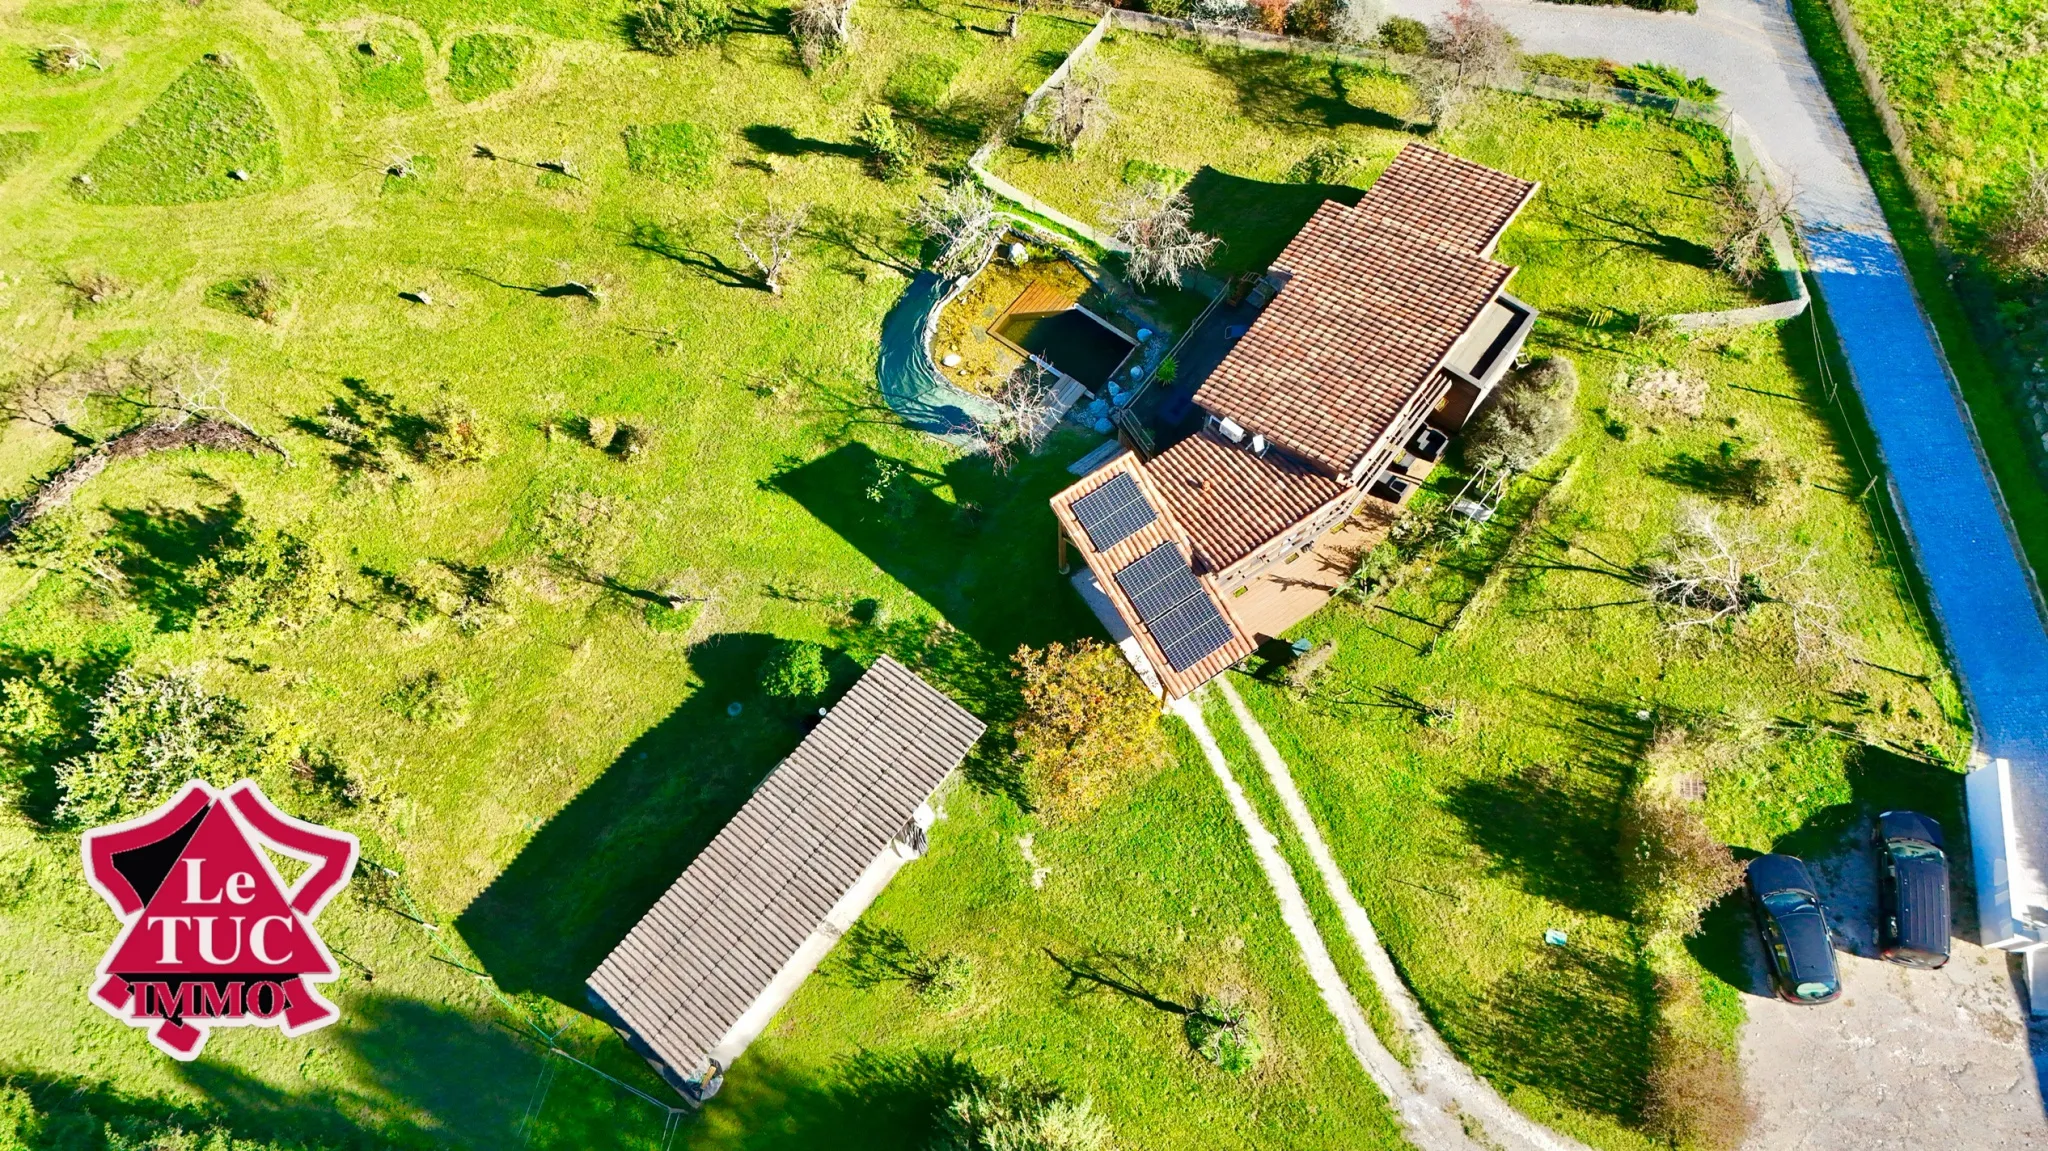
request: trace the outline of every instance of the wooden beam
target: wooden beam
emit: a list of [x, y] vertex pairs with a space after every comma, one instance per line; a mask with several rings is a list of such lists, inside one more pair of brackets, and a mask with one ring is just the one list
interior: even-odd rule
[[1068, 553], [1069, 542], [1063, 527], [1056, 523], [1056, 533], [1058, 544], [1058, 572], [1064, 576], [1070, 573], [1070, 561]]

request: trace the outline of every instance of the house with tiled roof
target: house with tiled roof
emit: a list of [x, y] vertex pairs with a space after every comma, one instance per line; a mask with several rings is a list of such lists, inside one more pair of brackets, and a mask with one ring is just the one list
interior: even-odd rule
[[1053, 498], [1064, 566], [1077, 551], [1087, 567], [1075, 580], [1151, 688], [1164, 699], [1180, 698], [1320, 606], [1348, 574], [1362, 548], [1409, 497], [1515, 361], [1537, 314], [1506, 290], [1515, 269], [1492, 258], [1500, 238], [1537, 191], [1537, 184], [1413, 143], [1400, 153], [1354, 206], [1326, 200], [1279, 255], [1253, 294], [1256, 316], [1228, 330], [1228, 350], [1196, 374], [1193, 429], [1152, 456], [1130, 446]]

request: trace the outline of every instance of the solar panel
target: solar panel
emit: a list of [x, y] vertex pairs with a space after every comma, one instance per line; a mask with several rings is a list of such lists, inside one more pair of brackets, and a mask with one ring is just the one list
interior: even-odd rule
[[1198, 596], [1182, 602], [1153, 620], [1147, 621], [1147, 625], [1154, 639], [1162, 649], [1176, 642], [1186, 634], [1195, 630], [1207, 618], [1215, 617], [1216, 613], [1213, 605], [1206, 596]]
[[1149, 623], [1189, 599], [1201, 593], [1201, 587], [1175, 545], [1169, 542], [1159, 545], [1115, 574], [1118, 585], [1131, 600], [1141, 620]]
[[1105, 551], [1154, 521], [1156, 517], [1134, 480], [1128, 474], [1118, 474], [1096, 489], [1074, 501], [1070, 508], [1097, 552]]
[[1175, 671], [1185, 671], [1229, 642], [1231, 634], [1228, 627], [1205, 598], [1193, 602], [1201, 604], [1209, 617], [1175, 642], [1162, 647], [1169, 663]]

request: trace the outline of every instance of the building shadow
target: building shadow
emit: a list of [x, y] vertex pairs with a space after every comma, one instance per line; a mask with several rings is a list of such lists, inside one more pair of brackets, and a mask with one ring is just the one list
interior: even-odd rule
[[[627, 745], [608, 769], [540, 828], [507, 868], [459, 914], [454, 925], [497, 983], [509, 992], [536, 991], [580, 1009], [587, 977], [742, 806], [755, 787], [801, 740], [816, 703], [773, 701], [761, 689], [762, 667], [784, 642], [766, 634], [732, 633], [712, 637], [691, 648], [688, 696], [672, 713]], [[839, 685], [850, 681], [855, 670], [842, 655], [827, 663]]]
[[946, 622], [990, 656], [1003, 661], [1021, 645], [1041, 646], [1099, 634], [1100, 626], [1057, 569], [1056, 525], [1047, 500], [1073, 479], [1058, 462], [1070, 457], [1057, 446], [1022, 460], [1009, 474], [997, 474], [983, 456], [959, 457], [934, 472], [881, 454], [857, 441], [778, 471], [765, 485], [790, 497], [879, 568], [934, 608]]
[[1192, 227], [1222, 239], [1223, 245], [1210, 262], [1209, 271], [1221, 276], [1266, 270], [1326, 199], [1353, 206], [1363, 196], [1362, 190], [1344, 185], [1282, 183], [1255, 180], [1204, 166], [1184, 187], [1192, 208]]

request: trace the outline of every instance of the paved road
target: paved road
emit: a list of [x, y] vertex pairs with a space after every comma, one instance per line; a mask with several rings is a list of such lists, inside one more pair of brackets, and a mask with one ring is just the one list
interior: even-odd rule
[[[1950, 965], [1938, 972], [1914, 971], [1874, 959], [1875, 874], [1869, 850], [1860, 835], [1846, 840], [1825, 859], [1811, 859], [1831, 923], [1836, 927], [1845, 992], [1837, 1002], [1817, 1007], [1796, 1006], [1771, 997], [1747, 1000], [1750, 1023], [1742, 1037], [1749, 1092], [1761, 1110], [1753, 1146], [1811, 1151], [1875, 1151], [1888, 1148], [2014, 1149], [2048, 1146], [2037, 1079], [2028, 1066], [2028, 1037], [2004, 954], [1955, 940]], [[1749, 950], [1751, 991], [1766, 996], [1761, 952], [1752, 937]]]
[[[1979, 753], [2013, 761], [2013, 800], [2023, 849], [2010, 860], [2014, 884], [2048, 891], [2048, 864], [2026, 850], [2048, 851], [2048, 642], [2031, 582], [1931, 326], [1921, 310], [1873, 192], [1800, 37], [1787, 0], [1702, 0], [1697, 16], [1546, 4], [1525, 0], [1479, 0], [1532, 50], [1660, 62], [1706, 77], [1725, 93], [1721, 101], [1761, 136], [1780, 182], [1789, 180], [1816, 290], [1836, 325], [1852, 377], [1889, 468], [1892, 489], [1974, 717]], [[1759, 1001], [1743, 1037], [1764, 1112], [1757, 1146], [1877, 1146], [1911, 1133], [1933, 1146], [2017, 1146], [2048, 1141], [2024, 1040], [2012, 1034], [2017, 998], [1999, 958], [1958, 943], [1967, 959], [1941, 980], [1906, 981], [1886, 968], [1849, 960], [1865, 1011], [1836, 1013], [1823, 1034], [1804, 1016]], [[1974, 1107], [1994, 1096], [2003, 1104], [2022, 1095], [2031, 1109], [1997, 1111], [2019, 1126], [2000, 1129], [2001, 1143], [1973, 1137], [1949, 1106]], [[1443, 0], [1391, 0], [1395, 12], [1427, 20], [1443, 10]], [[1860, 1102], [1830, 1110], [1843, 1074], [1860, 1084]], [[1915, 1106], [1885, 1106], [1883, 1096], [1906, 1090]], [[2018, 1096], [2004, 1093], [2015, 1077], [2028, 1079]], [[1975, 1045], [1967, 1057], [1954, 1055], [1954, 1044]]]

